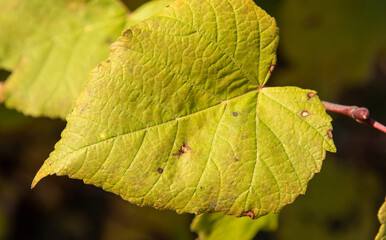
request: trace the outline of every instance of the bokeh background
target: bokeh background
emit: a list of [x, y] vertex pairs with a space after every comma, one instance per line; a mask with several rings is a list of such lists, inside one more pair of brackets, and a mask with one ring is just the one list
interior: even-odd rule
[[[6, 108], [1, 103], [0, 108], [0, 239], [118, 239], [193, 239], [198, 236], [188, 229], [193, 215], [185, 214], [179, 215], [171, 211], [160, 211], [149, 208], [140, 208], [100, 189], [66, 177], [47, 177], [32, 191], [30, 185], [34, 175], [52, 150], [65, 126], [65, 122], [43, 118], [31, 118]], [[256, 3], [277, 19], [280, 30], [280, 41], [278, 53], [278, 63], [268, 85], [273, 86], [291, 85], [317, 90], [321, 99], [348, 105], [367, 106], [373, 117], [382, 123], [386, 123], [386, 0], [260, 0]], [[386, 135], [365, 125], [360, 125], [351, 119], [332, 113], [334, 130], [334, 139], [338, 150], [337, 154], [328, 154], [321, 171], [310, 182], [306, 194], [284, 208], [280, 214], [278, 230], [274, 232], [261, 232], [254, 238], [260, 240], [343, 239], [357, 240], [373, 239], [379, 226], [376, 214], [386, 195]], [[146, 0], [124, 0], [129, 9], [134, 10]], [[0, 80], [4, 81], [9, 73], [0, 69]]]

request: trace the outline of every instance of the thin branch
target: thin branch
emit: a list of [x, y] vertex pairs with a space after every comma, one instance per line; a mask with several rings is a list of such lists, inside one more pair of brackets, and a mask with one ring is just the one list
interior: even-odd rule
[[368, 109], [363, 107], [352, 106], [338, 105], [340, 104], [331, 103], [326, 101], [322, 101], [326, 108], [326, 110], [344, 115], [348, 116], [352, 118], [358, 122], [364, 124], [371, 126], [385, 133], [386, 133], [386, 126], [385, 126], [371, 118], [370, 119], [370, 114]]

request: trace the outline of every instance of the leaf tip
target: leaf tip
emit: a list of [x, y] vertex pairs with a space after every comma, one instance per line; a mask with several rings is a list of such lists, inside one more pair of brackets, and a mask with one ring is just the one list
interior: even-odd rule
[[31, 189], [32, 189], [36, 186], [39, 181], [48, 175], [44, 169], [44, 165], [43, 165], [38, 172], [34, 178], [31, 184]]

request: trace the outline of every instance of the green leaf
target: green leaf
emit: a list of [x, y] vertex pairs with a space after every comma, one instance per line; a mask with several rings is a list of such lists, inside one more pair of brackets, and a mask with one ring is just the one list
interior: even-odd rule
[[50, 174], [66, 175], [115, 193], [127, 200], [138, 205], [173, 209], [179, 212], [198, 213], [220, 211], [227, 214], [239, 215], [246, 214], [256, 217], [279, 211], [285, 205], [290, 203], [300, 194], [305, 192], [307, 183], [320, 168], [325, 155], [325, 150], [335, 151], [331, 133], [331, 119], [314, 91], [290, 87], [267, 88], [263, 86], [269, 77], [271, 65], [275, 63], [278, 32], [274, 19], [249, 0], [214, 1], [178, 0], [160, 13], [147, 20], [129, 28], [117, 42], [112, 45], [110, 58], [98, 66], [92, 73], [91, 79], [78, 97], [73, 112], [67, 116], [68, 124], [55, 148], [34, 179], [33, 186], [42, 178]]
[[69, 0], [45, 1], [39, 0], [0, 0], [0, 7], [2, 11], [0, 18], [0, 35], [7, 36], [0, 39], [0, 66], [13, 71], [12, 75], [5, 83], [4, 96], [7, 107], [16, 109], [26, 114], [34, 116], [46, 116], [54, 118], [60, 117], [64, 118], [72, 108], [73, 100], [80, 92], [89, 77], [90, 70], [97, 64], [108, 56], [108, 47], [121, 33], [124, 28], [126, 17], [126, 12], [122, 5], [116, 0], [93, 0], [89, 1], [81, 0]]
[[66, 0], [56, 1], [34, 0], [29, 1], [13, 0], [0, 0], [0, 7], [6, 14], [0, 15], [0, 34], [10, 37], [0, 39], [0, 66], [15, 72], [8, 80], [4, 91], [5, 101], [7, 107], [16, 109], [26, 114], [36, 116], [46, 116], [54, 118], [60, 117], [64, 119], [73, 107], [73, 101], [85, 84], [93, 67], [108, 56], [108, 46], [120, 35], [123, 30], [162, 10], [170, 1], [160, 0], [148, 2], [126, 17], [126, 12], [118, 0], [102, 0], [82, 1]]
[[379, 231], [375, 239], [376, 240], [385, 240], [386, 238], [386, 198], [384, 202], [379, 210], [378, 215], [379, 223], [380, 221], [381, 225], [379, 229]]
[[260, 231], [273, 231], [277, 228], [278, 220], [278, 216], [274, 214], [270, 214], [259, 218], [255, 220], [246, 217], [238, 218], [231, 216], [225, 215], [221, 213], [214, 213], [210, 214], [204, 214], [196, 216], [193, 221], [190, 228], [198, 234], [200, 240], [220, 240], [231, 239], [246, 240], [253, 239], [256, 234]]
[[173, 2], [175, 0], [155, 0], [146, 3], [142, 5], [132, 13], [131, 12], [128, 16], [126, 27], [127, 28], [140, 22], [148, 18], [164, 9], [167, 6]]

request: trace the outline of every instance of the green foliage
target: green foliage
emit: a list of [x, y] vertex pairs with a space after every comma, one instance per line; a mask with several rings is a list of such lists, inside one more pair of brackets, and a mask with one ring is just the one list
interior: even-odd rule
[[[278, 33], [275, 20], [248, 0], [213, 1], [179, 0], [173, 4], [171, 0], [158, 0], [149, 2], [130, 14], [117, 0], [68, 0], [46, 1], [0, 0], [0, 35], [9, 37], [0, 38], [0, 67], [13, 72], [9, 78], [7, 71], [0, 71], [0, 80], [7, 78], [4, 95], [7, 106], [34, 116], [64, 117], [73, 109], [67, 117], [68, 124], [55, 148], [34, 179], [33, 186], [42, 178], [50, 174], [66, 175], [115, 193], [138, 205], [193, 213], [224, 212], [198, 215], [191, 226], [202, 239], [251, 239], [258, 231], [277, 228], [277, 216], [273, 214], [305, 192], [308, 182], [320, 169], [326, 151], [336, 151], [332, 140], [330, 119], [314, 91], [291, 87], [265, 87], [275, 64]], [[280, 79], [287, 80], [311, 79], [333, 93], [342, 87], [323, 84], [323, 79], [337, 73], [331, 80], [360, 80], [369, 72], [371, 61], [386, 38], [385, 33], [379, 34], [384, 26], [383, 2], [371, 0], [360, 6], [340, 0], [334, 3], [332, 12], [328, 2], [309, 3], [285, 2], [281, 16], [285, 38], [284, 49], [295, 69], [281, 72]], [[86, 84], [89, 71], [98, 63], [109, 56], [107, 46], [129, 27], [112, 47], [110, 57], [91, 72], [91, 81]], [[378, 214], [382, 225], [376, 239], [384, 239], [384, 204]], [[0, 120], [7, 129], [19, 124], [12, 115]], [[304, 15], [286, 15], [288, 9], [298, 9], [303, 7], [312, 11]], [[111, 233], [119, 229], [143, 237], [142, 232], [112, 224]], [[367, 15], [363, 24], [352, 24], [359, 20], [352, 16]], [[189, 237], [187, 233], [168, 229], [173, 235]], [[347, 40], [359, 51], [351, 52], [346, 49]], [[0, 211], [0, 237], [3, 233], [3, 215]], [[345, 214], [345, 207], [329, 211]], [[222, 213], [254, 218], [236, 218]], [[143, 22], [155, 13], [160, 12], [166, 6], [166, 10]], [[326, 51], [332, 52], [328, 57], [323, 57]], [[368, 28], [371, 22], [381, 23]], [[288, 41], [299, 45], [289, 47]], [[299, 27], [304, 29], [304, 34], [299, 34]], [[322, 42], [316, 48], [314, 42]]]
[[12, 74], [6, 82], [4, 92], [4, 97], [7, 107], [14, 108], [26, 114], [34, 116], [65, 117], [72, 107], [72, 101], [84, 86], [90, 70], [99, 62], [108, 56], [108, 47], [119, 35], [123, 29], [126, 17], [124, 8], [116, 0], [102, 0], [82, 1], [66, 0], [50, 1], [32, 0], [28, 1], [18, 0], [0, 0], [0, 7], [5, 14], [1, 14], [0, 25], [0, 34], [9, 36], [0, 40], [0, 66], [12, 71]]
[[156, 13], [161, 11], [165, 7], [173, 2], [173, 0], [155, 0], [145, 3], [133, 12], [128, 15], [128, 18], [127, 23], [125, 29], [140, 22], [145, 19], [149, 18], [150, 17]]
[[375, 239], [376, 240], [385, 240], [386, 238], [386, 198], [384, 202], [379, 210], [378, 214], [378, 218], [381, 224], [379, 231]]
[[89, 77], [89, 73], [97, 64], [108, 56], [108, 47], [121, 33], [126, 27], [138, 22], [161, 10], [169, 1], [155, 1], [145, 5], [138, 11], [126, 16], [126, 10], [118, 0], [97, 0], [85, 1], [65, 0], [51, 1], [31, 0], [27, 1], [19, 0], [0, 0], [0, 7], [5, 14], [0, 14], [0, 35], [8, 37], [0, 37], [0, 67], [11, 70], [12, 74], [5, 83], [4, 96], [7, 107], [16, 109], [28, 115], [37, 116], [47, 116], [53, 118], [64, 118], [69, 113], [73, 106], [73, 100], [80, 92]]
[[92, 72], [91, 79], [76, 100], [73, 112], [67, 116], [68, 123], [59, 142], [34, 179], [33, 186], [42, 178], [50, 174], [67, 175], [84, 181], [120, 195], [125, 199], [140, 206], [151, 206], [162, 209], [169, 208], [181, 213], [221, 212], [238, 216], [248, 213], [252, 218], [276, 212], [306, 190], [307, 183], [320, 168], [326, 151], [336, 151], [332, 140], [330, 118], [325, 112], [325, 108], [313, 91], [291, 87], [263, 88], [270, 75], [271, 66], [275, 64], [278, 39], [278, 30], [273, 19], [249, 0], [217, 1], [206, 2], [192, 0], [188, 1], [177, 1], [155, 16], [128, 29], [111, 47], [111, 56]]
[[246, 240], [251, 239], [260, 231], [272, 231], [276, 230], [278, 222], [278, 215], [272, 214], [267, 215], [259, 218], [255, 220], [251, 220], [250, 218], [237, 218], [233, 216], [225, 215], [221, 213], [213, 213], [211, 214], [204, 214], [196, 216], [193, 221], [191, 227], [193, 231], [197, 232], [200, 240], [216, 240], [231, 239]]

